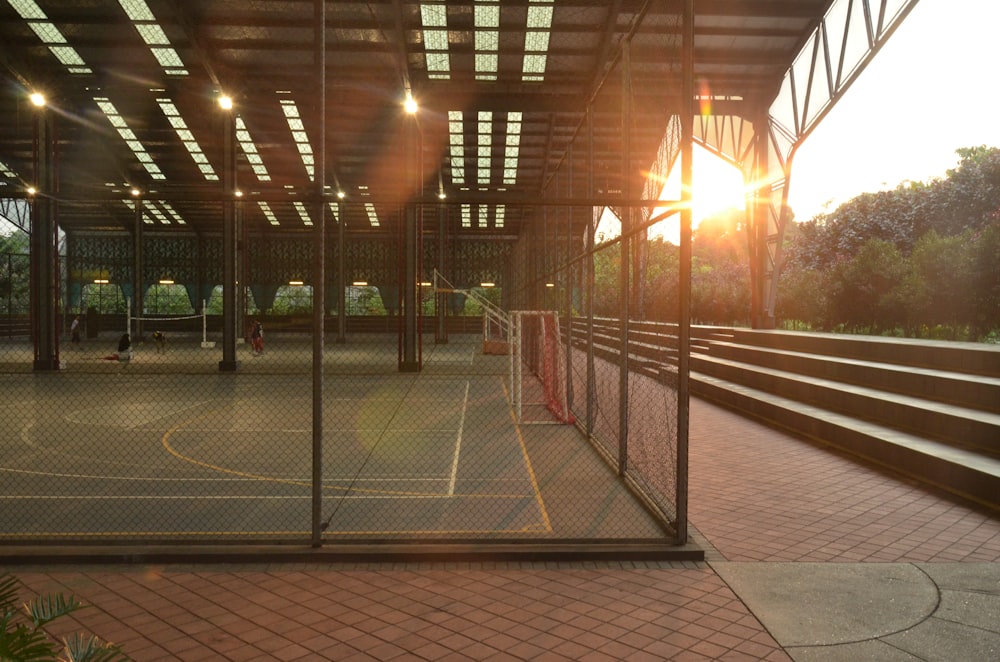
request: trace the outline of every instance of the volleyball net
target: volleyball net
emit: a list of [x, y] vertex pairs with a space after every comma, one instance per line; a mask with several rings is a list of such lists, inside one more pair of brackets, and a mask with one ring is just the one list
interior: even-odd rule
[[165, 342], [165, 338], [169, 337], [175, 341], [182, 338], [186, 340], [199, 339], [201, 348], [211, 348], [215, 347], [215, 341], [208, 341], [207, 330], [207, 307], [203, 301], [201, 314], [178, 316], [139, 316], [133, 315], [132, 306], [132, 300], [127, 298], [125, 333], [132, 333], [134, 323], [141, 323], [142, 328], [152, 334], [159, 334], [160, 341], [153, 337], [159, 342]]

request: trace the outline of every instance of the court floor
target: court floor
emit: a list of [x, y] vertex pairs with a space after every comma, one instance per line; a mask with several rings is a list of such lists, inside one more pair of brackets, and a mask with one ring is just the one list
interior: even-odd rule
[[[248, 367], [237, 374], [148, 372], [129, 366], [102, 373], [66, 370], [55, 374], [0, 374], [3, 443], [0, 447], [0, 540], [35, 541], [95, 540], [106, 541], [274, 541], [308, 539], [312, 519], [314, 466], [318, 471], [324, 540], [505, 539], [634, 539], [661, 541], [667, 536], [572, 425], [525, 426], [517, 424], [512, 411], [503, 357], [482, 356], [471, 343], [455, 343], [425, 351], [424, 373], [330, 374], [322, 381], [322, 416], [314, 419], [315, 394], [310, 374], [282, 373], [274, 357], [289, 348], [265, 352], [256, 365], [276, 364], [272, 369]], [[342, 357], [366, 352], [358, 343], [343, 350]]]

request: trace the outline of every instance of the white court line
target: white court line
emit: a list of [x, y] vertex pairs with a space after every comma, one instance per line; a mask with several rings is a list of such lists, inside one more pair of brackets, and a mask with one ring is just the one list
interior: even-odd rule
[[467, 407], [470, 382], [467, 379], [465, 390], [456, 441], [448, 492], [448, 496], [453, 496], [455, 492], [459, 459], [462, 441], [464, 422]]

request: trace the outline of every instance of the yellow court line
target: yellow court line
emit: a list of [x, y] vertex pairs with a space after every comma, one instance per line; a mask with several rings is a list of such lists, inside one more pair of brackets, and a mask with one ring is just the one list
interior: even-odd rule
[[512, 402], [502, 377], [498, 377], [508, 406], [508, 410], [511, 417], [530, 479], [540, 510], [547, 532], [553, 532], [551, 524], [537, 481], [516, 415], [513, 409]]
[[[161, 444], [167, 452], [179, 460], [217, 472], [230, 475], [273, 483], [305, 487], [311, 487], [312, 483], [307, 481], [284, 479], [241, 471], [205, 462], [185, 455], [175, 449], [170, 443], [170, 437], [177, 431], [186, 426], [216, 414], [222, 410], [215, 410], [181, 422], [167, 430], [161, 438]], [[339, 486], [323, 485], [322, 489], [331, 491], [409, 497], [458, 498], [477, 498], [512, 499], [525, 498], [525, 495], [500, 493], [492, 494], [444, 494], [440, 492], [426, 492], [364, 488], [355, 486], [348, 488]], [[535, 486], [536, 499], [539, 491]], [[535, 481], [532, 473], [532, 483], [534, 487]], [[529, 464], [529, 474], [531, 469]]]

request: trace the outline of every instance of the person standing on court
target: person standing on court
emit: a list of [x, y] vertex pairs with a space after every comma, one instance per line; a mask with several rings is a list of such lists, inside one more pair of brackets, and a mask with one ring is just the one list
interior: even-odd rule
[[80, 316], [76, 315], [70, 327], [71, 334], [71, 340], [73, 347], [79, 350], [80, 348], [81, 337], [80, 322]]
[[261, 322], [258, 320], [254, 320], [252, 324], [251, 339], [251, 344], [254, 354], [257, 355], [262, 354], [264, 350], [263, 339], [263, 328]]

